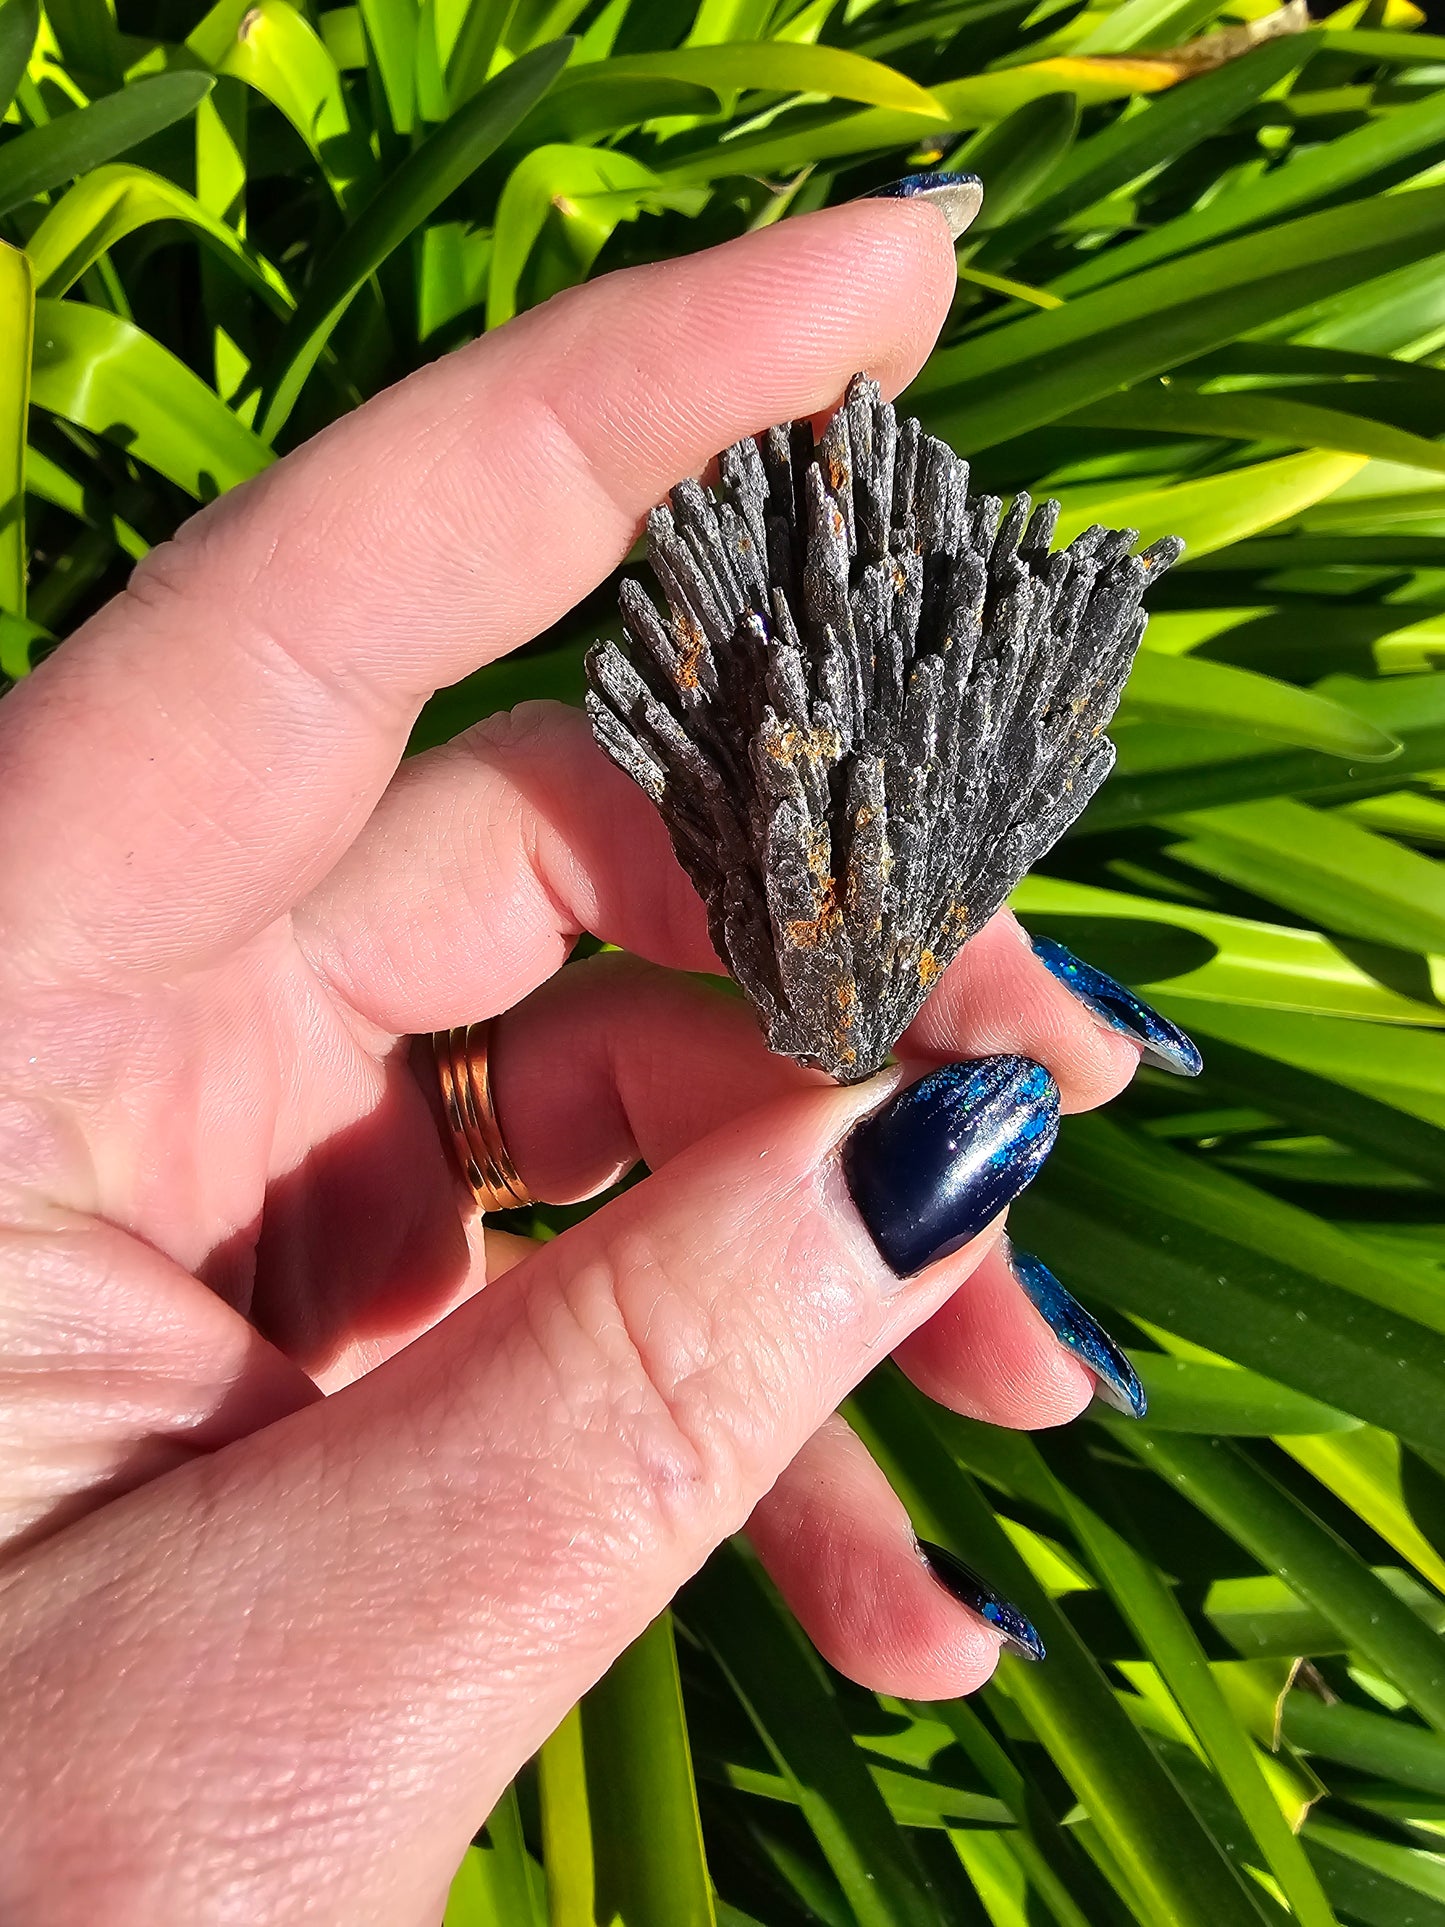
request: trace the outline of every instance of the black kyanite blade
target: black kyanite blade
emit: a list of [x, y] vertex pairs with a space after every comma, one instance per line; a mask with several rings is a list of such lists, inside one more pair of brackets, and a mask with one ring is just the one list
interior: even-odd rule
[[1058, 553], [1049, 553], [1059, 505], [1017, 496], [1003, 519], [999, 498], [968, 496], [968, 464], [911, 420], [899, 423], [874, 382], [858, 375], [818, 444], [806, 422], [774, 428], [723, 452], [716, 494], [687, 480], [648, 519], [649, 560], [670, 607], [663, 617], [638, 581], [624, 580], [620, 601], [632, 658], [608, 641], [589, 652], [587, 707], [598, 742], [659, 806], [679, 858], [707, 905], [714, 944], [761, 1015], [770, 1047], [851, 1083], [880, 1068], [940, 972], [1085, 807], [1114, 763], [1107, 730], [1145, 626], [1141, 594], [1183, 551], [1173, 537], [1132, 556], [1137, 531], [1091, 528]]

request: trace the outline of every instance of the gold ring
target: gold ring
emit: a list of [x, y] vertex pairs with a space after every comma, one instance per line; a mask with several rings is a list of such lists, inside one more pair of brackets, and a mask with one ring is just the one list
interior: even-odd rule
[[443, 1109], [456, 1157], [466, 1181], [483, 1212], [514, 1209], [534, 1202], [520, 1179], [505, 1146], [493, 1104], [489, 1076], [489, 1039], [492, 1020], [486, 1019], [467, 1026], [433, 1032], [432, 1045], [440, 1083]]

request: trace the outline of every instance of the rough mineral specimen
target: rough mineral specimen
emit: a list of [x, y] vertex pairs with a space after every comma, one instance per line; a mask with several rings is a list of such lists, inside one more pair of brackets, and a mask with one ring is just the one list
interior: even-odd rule
[[773, 428], [722, 453], [717, 493], [687, 480], [648, 519], [649, 560], [670, 608], [663, 617], [638, 581], [624, 580], [620, 603], [632, 657], [609, 641], [589, 652], [587, 706], [598, 742], [659, 806], [679, 858], [707, 905], [714, 944], [759, 1012], [771, 1047], [851, 1083], [879, 1069], [941, 971], [1084, 808], [1115, 760], [1106, 730], [1145, 627], [1141, 594], [1183, 551], [1172, 537], [1132, 556], [1137, 531], [1092, 528], [1051, 554], [1058, 503], [990, 497], [968, 495], [969, 465], [911, 419], [899, 423], [875, 383], [859, 375], [817, 445], [807, 422]]

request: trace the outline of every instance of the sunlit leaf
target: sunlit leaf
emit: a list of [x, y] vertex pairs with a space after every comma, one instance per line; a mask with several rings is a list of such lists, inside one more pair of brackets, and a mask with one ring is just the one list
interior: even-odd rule
[[186, 365], [150, 336], [108, 311], [75, 302], [41, 299], [36, 304], [32, 401], [36, 406], [109, 439], [195, 497], [206, 499], [258, 473], [270, 460], [270, 451]]
[[163, 221], [180, 221], [192, 228], [203, 245], [224, 261], [242, 285], [277, 313], [286, 314], [293, 304], [284, 277], [242, 240], [231, 226], [208, 211], [197, 199], [159, 175], [124, 163], [93, 169], [52, 207], [26, 246], [40, 295], [63, 296], [111, 246], [144, 226]]
[[122, 153], [194, 111], [213, 83], [208, 75], [178, 72], [138, 80], [118, 92], [21, 134], [0, 146], [0, 216], [33, 198]]
[[220, 41], [222, 50], [215, 59], [217, 71], [250, 85], [284, 115], [320, 163], [341, 204], [354, 205], [373, 181], [374, 165], [367, 141], [353, 122], [342, 77], [321, 39], [288, 0], [256, 0], [256, 5], [243, 7], [233, 33]]
[[0, 609], [18, 618], [25, 615], [27, 563], [25, 521], [26, 452], [34, 298], [33, 278], [27, 256], [0, 241], [0, 323], [10, 348], [0, 368]]
[[277, 351], [260, 418], [262, 435], [271, 440], [286, 420], [310, 372], [339, 319], [367, 279], [407, 237], [418, 228], [503, 140], [546, 90], [565, 63], [570, 46], [564, 40], [542, 48], [517, 60], [410, 155], [389, 178], [318, 267]]
[[1426, 189], [1378, 202], [1355, 203], [1204, 250], [1078, 297], [1059, 310], [1026, 318], [935, 354], [918, 386], [930, 425], [976, 449], [1050, 421], [1105, 393], [1168, 368], [1305, 305], [1309, 300], [1434, 252], [1445, 242], [1445, 189]]
[[39, 23], [39, 0], [7, 0], [0, 8], [0, 116], [7, 111], [28, 65], [35, 42]]

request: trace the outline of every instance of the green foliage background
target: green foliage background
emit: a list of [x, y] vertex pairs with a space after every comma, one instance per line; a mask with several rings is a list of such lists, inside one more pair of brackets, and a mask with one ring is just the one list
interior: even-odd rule
[[[1068, 533], [1096, 519], [1189, 538], [1188, 561], [1166, 581], [1119, 721], [1120, 768], [1076, 831], [1016, 896], [1023, 917], [1129, 981], [1201, 1040], [1209, 1068], [1193, 1086], [1145, 1073], [1107, 1116], [1073, 1120], [1014, 1224], [1129, 1345], [1152, 1399], [1144, 1424], [1101, 1418], [1031, 1439], [947, 1416], [885, 1371], [852, 1411], [927, 1535], [962, 1549], [1035, 1618], [1051, 1651], [1041, 1668], [1008, 1661], [978, 1700], [924, 1708], [877, 1700], [825, 1671], [745, 1551], [727, 1547], [522, 1776], [457, 1877], [450, 1927], [924, 1926], [1445, 1925], [1445, 1282], [1441, 1226], [1445, 1128], [1445, 458], [1445, 47], [1400, 0], [1353, 6], [1190, 77], [1161, 53], [1221, 25], [1217, 0], [785, 0], [222, 0], [200, 19], [182, 0], [0, 1], [0, 667], [20, 677], [192, 509], [402, 373], [571, 282], [844, 198], [940, 154], [986, 176], [986, 212], [962, 245], [956, 310], [910, 401], [995, 490], [1060, 494]], [[417, 732], [428, 742], [526, 694], [578, 695], [582, 644], [610, 619], [609, 589], [526, 652], [437, 697]]]

